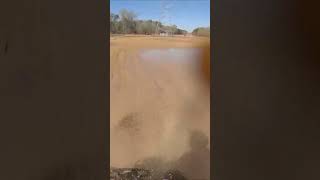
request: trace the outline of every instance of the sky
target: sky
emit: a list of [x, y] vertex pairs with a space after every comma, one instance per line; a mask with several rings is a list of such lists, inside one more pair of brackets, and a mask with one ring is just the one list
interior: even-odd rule
[[186, 30], [192, 32], [194, 28], [201, 27], [210, 27], [210, 0], [110, 0], [110, 11], [113, 13], [118, 14], [121, 9], [125, 9], [133, 11], [138, 15], [137, 19], [146, 20], [156, 20], [161, 22], [166, 25], [172, 25], [174, 24], [178, 26], [178, 28]]

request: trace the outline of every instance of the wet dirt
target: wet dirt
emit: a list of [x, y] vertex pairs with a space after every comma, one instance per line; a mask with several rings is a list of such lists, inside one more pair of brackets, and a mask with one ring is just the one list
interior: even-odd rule
[[[198, 46], [204, 39], [171, 39], [165, 38], [161, 39], [157, 39], [138, 37], [119, 37], [111, 40], [110, 75], [110, 134], [111, 166], [120, 167], [132, 167], [135, 162], [145, 158], [155, 156], [170, 160], [176, 159], [189, 150], [188, 143], [188, 136], [189, 132], [195, 129], [201, 130], [209, 137], [210, 129], [210, 94], [202, 82], [199, 72], [199, 59], [201, 59], [201, 50]], [[123, 133], [123, 127], [129, 129], [128, 133]], [[122, 130], [118, 129], [122, 126]], [[128, 127], [131, 125], [135, 127]]]

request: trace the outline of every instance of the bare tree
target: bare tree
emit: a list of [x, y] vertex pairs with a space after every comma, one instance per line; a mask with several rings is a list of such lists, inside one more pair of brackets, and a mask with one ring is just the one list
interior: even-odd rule
[[119, 12], [122, 25], [122, 29], [124, 33], [134, 33], [136, 30], [135, 24], [135, 20], [137, 16], [135, 12], [124, 9], [121, 9], [123, 10], [119, 10], [121, 11]]

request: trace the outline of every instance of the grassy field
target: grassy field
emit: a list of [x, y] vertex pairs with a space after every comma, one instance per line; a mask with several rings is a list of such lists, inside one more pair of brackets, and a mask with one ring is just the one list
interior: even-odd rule
[[119, 36], [110, 37], [111, 52], [110, 59], [110, 76], [111, 134], [111, 165], [118, 167], [128, 167], [133, 166], [134, 162], [150, 156], [160, 156], [169, 159], [175, 159], [188, 150], [187, 141], [188, 130], [199, 129], [205, 132], [209, 135], [210, 102], [209, 93], [201, 82], [201, 78], [195, 69], [196, 64], [184, 63], [172, 63], [167, 58], [165, 63], [154, 63], [152, 60], [148, 61], [141, 59], [141, 50], [173, 48], [200, 48], [209, 43], [209, 38], [195, 37], [163, 37], [141, 36]]

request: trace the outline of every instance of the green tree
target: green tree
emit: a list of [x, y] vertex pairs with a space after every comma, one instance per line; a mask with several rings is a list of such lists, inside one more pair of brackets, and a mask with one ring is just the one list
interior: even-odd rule
[[119, 15], [111, 13], [110, 16], [110, 29], [111, 33], [118, 33], [119, 25]]

